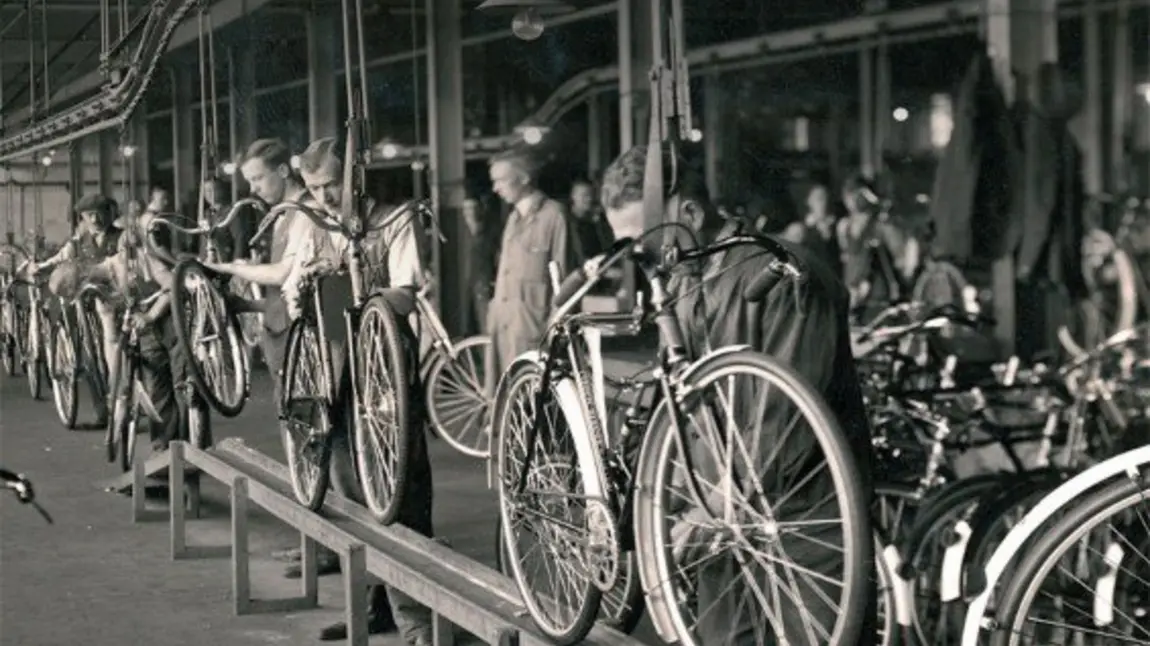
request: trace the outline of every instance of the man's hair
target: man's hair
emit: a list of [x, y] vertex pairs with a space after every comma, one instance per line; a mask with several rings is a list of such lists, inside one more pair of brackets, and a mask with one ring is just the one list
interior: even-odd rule
[[[600, 200], [604, 208], [617, 209], [625, 205], [643, 200], [647, 159], [647, 145], [631, 147], [604, 170], [600, 191]], [[695, 164], [680, 152], [676, 154], [676, 185], [673, 192], [683, 198], [694, 200], [710, 210], [710, 200], [704, 177]], [[665, 145], [663, 149], [664, 163], [664, 192], [671, 190], [669, 183], [671, 179], [671, 154]]]
[[280, 138], [266, 138], [257, 140], [251, 143], [241, 158], [241, 164], [256, 158], [261, 159], [268, 168], [274, 169], [286, 164], [290, 169], [291, 153], [287, 145]]
[[314, 173], [333, 163], [342, 168], [342, 163], [337, 146], [337, 140], [333, 137], [326, 137], [313, 141], [299, 156], [299, 166], [301, 172]]
[[540, 167], [535, 155], [529, 151], [521, 147], [514, 147], [497, 153], [490, 158], [489, 163], [489, 167], [497, 163], [506, 163], [514, 167], [518, 170], [530, 180], [536, 180]]

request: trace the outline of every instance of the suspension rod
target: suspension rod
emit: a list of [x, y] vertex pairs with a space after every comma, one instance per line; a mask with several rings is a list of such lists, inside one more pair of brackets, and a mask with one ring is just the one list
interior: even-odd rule
[[361, 146], [371, 147], [370, 134], [368, 130], [369, 116], [369, 98], [365, 55], [364, 32], [364, 23], [363, 0], [355, 0], [356, 15], [357, 55], [359, 70], [359, 78], [362, 126], [363, 130], [362, 135], [365, 141], [361, 142]]
[[[205, 202], [203, 192], [203, 187], [208, 178], [209, 152], [209, 139], [211, 135], [208, 122], [208, 117], [211, 107], [205, 103], [201, 103], [200, 115], [201, 127], [201, 144], [199, 185], [195, 192], [198, 197], [197, 204], [197, 224], [202, 227], [206, 224]], [[199, 51], [199, 75], [201, 101], [205, 102], [209, 100], [209, 93], [207, 87], [207, 59], [205, 30], [206, 26], [205, 5], [201, 3], [198, 19], [199, 29], [198, 43]]]
[[27, 20], [29, 63], [29, 83], [32, 84], [30, 95], [30, 114], [34, 121], [37, 111], [37, 94], [35, 86], [36, 66], [35, 51], [33, 18], [34, 14], [34, 7], [33, 0], [27, 0]]
[[[351, 32], [351, 12], [347, 0], [341, 0], [341, 12], [343, 20], [343, 35], [344, 65], [346, 70], [352, 70], [352, 50], [353, 42]], [[356, 111], [354, 96], [354, 76], [348, 72], [345, 76], [345, 90], [348, 113], [348, 122], [351, 123], [354, 118]], [[345, 160], [346, 163], [351, 163], [351, 160]]]
[[50, 64], [49, 57], [49, 47], [47, 21], [48, 9], [48, 0], [42, 0], [42, 18], [41, 31], [43, 47], [43, 78], [42, 82], [44, 99], [43, 103], [45, 109], [49, 109], [50, 103], [50, 78], [48, 73]]
[[212, 139], [211, 143], [214, 163], [219, 152], [220, 143], [219, 134], [219, 122], [217, 88], [216, 65], [214, 42], [214, 28], [210, 11], [207, 16], [208, 34], [208, 54], [210, 74], [211, 122]]
[[101, 0], [100, 5], [101, 35], [101, 59], [103, 60], [109, 55], [111, 42], [110, 33], [110, 11], [109, 0]]

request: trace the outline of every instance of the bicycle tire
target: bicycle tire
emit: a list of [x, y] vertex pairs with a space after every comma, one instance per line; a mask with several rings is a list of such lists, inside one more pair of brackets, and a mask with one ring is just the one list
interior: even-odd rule
[[46, 316], [41, 312], [32, 314], [28, 326], [27, 354], [25, 358], [25, 374], [31, 398], [38, 401], [42, 399], [43, 382], [45, 377], [51, 379], [48, 357], [52, 354], [51, 328]]
[[[842, 509], [842, 594], [834, 608], [833, 626], [828, 633], [828, 644], [858, 644], [868, 619], [874, 574], [874, 543], [868, 501], [860, 489], [861, 475], [848, 439], [827, 404], [807, 380], [790, 367], [769, 356], [749, 349], [714, 353], [696, 362], [681, 378], [685, 392], [697, 392], [711, 381], [740, 370], [771, 381], [808, 420], [816, 444], [826, 457], [836, 500]], [[688, 627], [684, 617], [685, 610], [678, 602], [682, 588], [676, 586], [677, 570], [668, 540], [662, 490], [670, 477], [663, 474], [668, 462], [667, 453], [674, 448], [676, 440], [669, 418], [670, 412], [665, 400], [656, 408], [648, 424], [636, 471], [634, 523], [644, 585], [648, 592], [648, 610], [652, 612], [656, 625], [673, 631], [674, 635], [660, 634], [664, 639], [676, 636], [683, 646], [723, 646], [712, 641], [703, 645]]]
[[[480, 335], [466, 338], [454, 343], [456, 358], [444, 355], [434, 362], [428, 372], [425, 393], [430, 426], [438, 437], [455, 450], [471, 457], [486, 459], [490, 454], [490, 436], [484, 431], [491, 404], [483, 391], [484, 375], [480, 374], [468, 385], [477, 385], [479, 390], [467, 394], [479, 397], [478, 409], [459, 416], [460, 424], [448, 424], [441, 415], [440, 409], [444, 394], [448, 389], [444, 382], [455, 370], [466, 353], [478, 349], [481, 353], [478, 367], [481, 372], [486, 369], [483, 365], [492, 342], [489, 336]], [[466, 436], [473, 423], [476, 427], [476, 441], [467, 443]]]
[[106, 417], [100, 417], [109, 413], [106, 409], [108, 384], [107, 363], [104, 356], [103, 333], [103, 327], [94, 310], [84, 307], [80, 324], [84, 326], [79, 337], [82, 348], [86, 366], [84, 371], [85, 377], [97, 415], [96, 423], [101, 426], [107, 423]]
[[0, 332], [0, 349], [5, 374], [10, 377], [16, 376], [16, 345], [15, 338], [18, 321], [17, 309], [10, 300], [4, 299], [3, 305], [4, 311], [2, 319], [3, 328]]
[[138, 437], [138, 412], [136, 398], [136, 376], [137, 366], [128, 357], [121, 357], [121, 365], [125, 373], [127, 393], [120, 426], [117, 428], [120, 464], [122, 471], [127, 472], [131, 470], [136, 456], [136, 448]]
[[[548, 611], [551, 606], [559, 606], [549, 594], [538, 594], [533, 581], [529, 581], [522, 565], [517, 535], [509, 529], [515, 520], [513, 507], [521, 504], [509, 489], [517, 484], [522, 471], [507, 462], [511, 457], [508, 412], [516, 409], [508, 405], [523, 390], [530, 399], [533, 411], [536, 401], [536, 392], [542, 383], [543, 368], [531, 358], [516, 358], [500, 379], [498, 416], [493, 422], [494, 436], [499, 438], [496, 468], [503, 541], [517, 588], [535, 625], [558, 646], [573, 646], [582, 642], [592, 628], [600, 612], [602, 593], [585, 567], [566, 568], [574, 574], [586, 574], [584, 580], [571, 582], [572, 594], [578, 597], [563, 605], [571, 610], [556, 618]], [[578, 483], [569, 482], [570, 475], [579, 475], [579, 468], [564, 463], [569, 474], [560, 485], [536, 482], [533, 490], [555, 493], [554, 498], [569, 494], [573, 500], [580, 500]], [[549, 434], [552, 439], [564, 439], [570, 437], [570, 430], [564, 425], [558, 432]], [[547, 465], [531, 464], [534, 474], [545, 474]], [[543, 495], [524, 496], [526, 501], [542, 501]], [[535, 461], [545, 458], [550, 451], [545, 449], [544, 456], [535, 455]], [[554, 525], [575, 524], [565, 519]], [[554, 396], [547, 395], [547, 403], [554, 402]], [[559, 550], [550, 550], [546, 554], [557, 555]], [[561, 505], [563, 511], [570, 510], [568, 505]], [[542, 489], [547, 484], [552, 486], [551, 490]], [[534, 411], [532, 419], [541, 414]], [[563, 418], [561, 411], [556, 417]], [[557, 458], [562, 451], [556, 450]], [[535, 440], [540, 440], [537, 432]]]
[[[633, 551], [625, 555], [626, 563], [621, 566], [621, 571], [615, 586], [610, 592], [603, 594], [600, 605], [598, 621], [611, 628], [626, 634], [631, 634], [642, 620], [645, 608], [645, 599]], [[495, 568], [502, 574], [510, 578], [514, 576], [507, 562], [506, 545], [503, 538], [502, 518], [496, 520], [495, 543]]]
[[[1150, 496], [1150, 471], [1143, 466], [1141, 470], [1091, 491], [1067, 508], [1062, 517], [1052, 523], [1024, 554], [1015, 567], [1014, 575], [1007, 580], [998, 601], [991, 641], [992, 646], [1008, 646], [1013, 644], [1021, 618], [1037, 593], [1036, 584], [1057, 565], [1062, 555], [1081, 537], [1091, 531], [1094, 525], [1112, 516], [1133, 504], [1145, 503]], [[1149, 638], [1150, 630], [1143, 629]], [[1131, 640], [1126, 643], [1138, 643]]]
[[[313, 511], [318, 511], [322, 506], [330, 485], [330, 464], [332, 455], [331, 432], [331, 404], [328, 393], [333, 392], [326, 382], [327, 376], [319, 349], [319, 334], [314, 324], [308, 318], [300, 318], [293, 322], [288, 330], [279, 404], [281, 438], [283, 442], [293, 492], [298, 502]], [[304, 446], [296, 442], [295, 433], [303, 430], [303, 424], [308, 424], [308, 442]], [[309, 482], [302, 471], [300, 462], [306, 462], [315, 468], [314, 479]], [[300, 419], [306, 415], [307, 422]]]
[[[969, 521], [970, 534], [963, 556], [963, 596], [968, 598], [982, 591], [986, 584], [984, 566], [1005, 534], [997, 531], [1006, 523], [1016, 523], [1022, 518], [1013, 512], [1020, 510], [1025, 513], [1040, 499], [1064, 481], [1056, 472], [1049, 470], [1026, 472], [1027, 479], [1016, 486], [999, 491], [997, 495], [981, 504]], [[1005, 525], [1008, 531], [1013, 524]]]
[[[78, 405], [78, 356], [76, 338], [67, 324], [58, 327], [55, 331], [55, 341], [52, 345], [53, 355], [50, 361], [54, 405], [60, 422], [66, 429], [73, 430], [77, 429]], [[71, 355], [71, 369], [64, 373], [64, 358], [61, 354], [66, 352]]]
[[[942, 561], [932, 560], [926, 551], [935, 546], [934, 538], [947, 531], [963, 516], [973, 512], [972, 505], [978, 505], [983, 501], [985, 493], [1001, 486], [1003, 476], [999, 474], [986, 474], [952, 483], [944, 487], [928, 498], [920, 508], [914, 525], [900, 547], [901, 554], [906, 556], [900, 576], [909, 582], [911, 604], [912, 634], [917, 644], [944, 644], [928, 634], [928, 628], [939, 628], [928, 624], [949, 618], [954, 608], [943, 603], [940, 596]], [[923, 589], [924, 578], [936, 585], [931, 590], [934, 595], [928, 597], [931, 605], [925, 603], [926, 594]]]
[[[377, 294], [369, 298], [360, 315], [354, 350], [356, 376], [354, 428], [353, 437], [357, 472], [367, 508], [378, 523], [388, 525], [396, 521], [402, 508], [406, 492], [410, 449], [413, 439], [409, 425], [413, 418], [410, 403], [412, 369], [418, 367], [409, 363], [412, 349], [405, 346], [398, 319], [385, 299]], [[385, 365], [379, 366], [369, 359], [377, 354], [369, 347], [372, 338], [378, 338], [384, 345], [381, 354]], [[377, 426], [375, 418], [365, 415], [369, 411], [392, 412], [393, 419]], [[376, 480], [385, 470], [394, 475], [390, 486]], [[373, 462], [377, 446], [384, 455], [385, 464], [379, 466]], [[368, 383], [385, 384], [379, 393], [373, 392]], [[370, 380], [371, 376], [383, 378], [375, 383]], [[377, 325], [380, 334], [374, 334]]]
[[121, 435], [119, 431], [121, 423], [126, 416], [127, 398], [122, 393], [123, 373], [125, 369], [125, 364], [128, 360], [126, 350], [122, 347], [118, 352], [120, 369], [111, 378], [110, 391], [112, 395], [108, 422], [105, 427], [105, 436], [104, 441], [107, 463], [114, 463], [120, 452], [119, 443]]
[[[204, 267], [196, 259], [185, 259], [176, 264], [173, 271], [172, 307], [172, 320], [177, 340], [187, 359], [188, 374], [197, 392], [212, 409], [227, 418], [238, 416], [245, 407], [250, 391], [247, 346], [235, 313], [228, 308], [226, 299]], [[220, 375], [229, 374], [236, 379], [234, 387], [228, 389], [222, 384], [214, 384], [200, 360], [202, 353], [197, 351], [200, 340], [192, 338], [196, 332], [190, 328], [196, 319], [193, 313], [195, 309], [185, 286], [189, 283], [202, 285], [218, 308], [216, 325], [223, 328], [216, 331], [218, 338], [226, 339], [227, 347], [224, 352], [226, 364], [221, 366]]]

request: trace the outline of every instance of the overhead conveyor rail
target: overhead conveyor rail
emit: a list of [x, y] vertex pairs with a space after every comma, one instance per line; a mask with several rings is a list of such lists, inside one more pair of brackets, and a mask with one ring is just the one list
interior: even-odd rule
[[[321, 516], [300, 506], [292, 497], [287, 467], [231, 438], [204, 452], [182, 442], [172, 443], [167, 460], [137, 461], [136, 472], [127, 474], [111, 488], [123, 488], [130, 480], [142, 484], [146, 478], [167, 470], [170, 489], [169, 518], [173, 559], [188, 559], [229, 551], [232, 559], [232, 588], [236, 614], [297, 611], [318, 606], [316, 551], [320, 544], [340, 554], [349, 644], [364, 646], [368, 643], [366, 588], [371, 577], [397, 588], [434, 611], [434, 646], [452, 646], [456, 626], [495, 646], [546, 646], [551, 643], [530, 621], [512, 581], [497, 572], [405, 527], [377, 525], [368, 510], [330, 491]], [[303, 570], [300, 597], [283, 600], [253, 600], [250, 577], [248, 513], [255, 504], [300, 532]], [[206, 546], [190, 543], [186, 521], [185, 472], [192, 468], [230, 487], [231, 519], [231, 546]], [[620, 632], [597, 626], [584, 643], [590, 646], [642, 646], [642, 642]], [[138, 522], [150, 519], [144, 508], [144, 486], [133, 487], [133, 519]]]
[[160, 59], [166, 51], [175, 30], [191, 10], [199, 4], [200, 0], [155, 0], [151, 6], [147, 19], [140, 30], [138, 43], [129, 60], [124, 62], [125, 73], [118, 79], [114, 78], [94, 97], [32, 123], [17, 133], [0, 139], [0, 164], [44, 149], [58, 147], [87, 135], [123, 125], [130, 117], [143, 98], [153, 78]]

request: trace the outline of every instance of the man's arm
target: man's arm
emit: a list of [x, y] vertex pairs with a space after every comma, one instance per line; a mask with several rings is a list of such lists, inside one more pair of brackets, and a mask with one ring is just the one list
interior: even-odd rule
[[555, 218], [551, 227], [550, 244], [551, 259], [559, 265], [559, 274], [561, 278], [566, 276], [571, 269], [569, 265], [569, 247], [570, 243], [569, 228], [567, 224], [567, 219], [562, 208], [556, 204], [555, 209]]
[[44, 261], [38, 265], [40, 269], [49, 269], [63, 262], [70, 260], [75, 257], [76, 249], [76, 242], [75, 238], [70, 238], [57, 253], [50, 258]]
[[152, 303], [149, 308], [143, 315], [148, 323], [153, 323], [165, 314], [169, 309], [172, 297], [173, 281], [173, 276], [170, 270], [161, 262], [145, 252], [141, 260], [147, 264], [153, 280], [160, 286], [163, 291]]
[[410, 219], [401, 223], [391, 236], [387, 249], [387, 259], [390, 287], [418, 287], [422, 281], [423, 271], [414, 221]]

